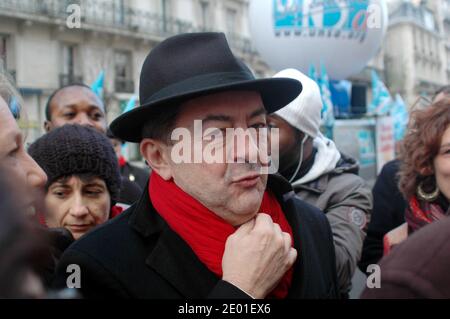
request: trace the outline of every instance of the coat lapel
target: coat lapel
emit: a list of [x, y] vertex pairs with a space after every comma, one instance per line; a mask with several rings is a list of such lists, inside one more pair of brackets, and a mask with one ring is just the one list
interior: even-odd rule
[[294, 246], [298, 252], [297, 260], [294, 264], [294, 271], [290, 291], [289, 289], [288, 299], [296, 299], [301, 298], [304, 294], [304, 288], [307, 282], [307, 276], [305, 276], [305, 269], [307, 249], [306, 245], [302, 245], [303, 242], [301, 228], [301, 223], [296, 212], [296, 208], [291, 198], [296, 196], [291, 186], [284, 178], [277, 174], [278, 175], [270, 175], [268, 181], [268, 189], [272, 190], [280, 203], [290, 226], [292, 227]]
[[163, 231], [159, 239], [157, 244], [146, 260], [146, 264], [150, 267], [162, 277], [164, 278], [186, 298], [205, 298], [219, 280], [215, 275], [204, 266], [186, 243], [175, 233], [167, 226]]
[[295, 209], [294, 205], [291, 201], [287, 201], [283, 207], [286, 217], [291, 227], [293, 232], [293, 236], [294, 246], [297, 249], [298, 253], [297, 259], [293, 266], [294, 268], [293, 277], [291, 285], [289, 292], [288, 298], [293, 299], [301, 298], [303, 294], [303, 287], [305, 287], [307, 278], [305, 275], [305, 263], [307, 260], [305, 259], [307, 246], [300, 244], [303, 242], [300, 230], [301, 230], [300, 222], [297, 217], [295, 213]]
[[144, 237], [157, 236], [156, 244], [149, 247], [148, 255], [145, 261], [147, 266], [149, 267], [163, 278], [185, 298], [205, 298], [217, 283], [219, 279], [201, 263], [190, 247], [174, 232], [169, 228], [167, 224], [156, 211], [152, 205], [149, 197], [148, 192], [144, 192], [136, 207], [136, 211], [130, 221], [130, 226]]

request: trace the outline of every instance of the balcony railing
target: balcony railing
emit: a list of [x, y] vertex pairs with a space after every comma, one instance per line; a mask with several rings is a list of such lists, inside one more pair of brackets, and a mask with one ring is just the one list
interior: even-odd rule
[[[70, 4], [79, 4], [81, 8], [81, 18], [82, 28], [93, 28], [98, 27], [102, 28], [106, 31], [114, 30], [121, 31], [127, 31], [137, 35], [162, 38], [181, 33], [204, 31], [204, 27], [200, 26], [194, 26], [191, 22], [131, 7], [115, 7], [113, 1], [97, 0], [0, 0], [0, 15], [9, 16], [16, 16], [24, 18], [47, 18], [51, 22], [63, 24], [72, 12], [67, 12], [67, 9]], [[230, 44], [233, 48], [242, 52], [254, 54], [256, 53], [251, 44], [250, 39], [237, 35], [233, 35], [232, 39], [229, 39]]]
[[65, 86], [71, 84], [77, 83], [81, 83], [83, 82], [83, 78], [84, 77], [71, 74], [60, 74], [59, 77], [60, 87]]
[[134, 81], [129, 79], [120, 78], [116, 78], [115, 81], [115, 91], [118, 93], [134, 93]]

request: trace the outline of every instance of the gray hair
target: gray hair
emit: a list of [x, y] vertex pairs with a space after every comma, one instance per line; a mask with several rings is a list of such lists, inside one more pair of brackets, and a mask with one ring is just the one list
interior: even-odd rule
[[161, 141], [168, 145], [171, 144], [171, 134], [176, 122], [179, 111], [180, 111], [181, 105], [176, 104], [172, 105], [168, 105], [163, 109], [158, 109], [148, 115], [149, 120], [143, 126], [141, 134], [142, 138], [149, 138]]
[[23, 102], [20, 95], [16, 89], [13, 83], [14, 83], [10, 74], [8, 74], [4, 68], [1, 59], [0, 62], [0, 97], [5, 101], [15, 118], [19, 119], [21, 114]]

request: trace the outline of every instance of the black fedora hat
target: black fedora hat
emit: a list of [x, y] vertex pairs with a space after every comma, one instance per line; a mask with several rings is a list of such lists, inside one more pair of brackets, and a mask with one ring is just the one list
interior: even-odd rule
[[154, 112], [163, 112], [166, 107], [200, 96], [230, 90], [239, 90], [256, 91], [260, 93], [265, 107], [268, 113], [272, 113], [288, 104], [298, 96], [303, 88], [298, 80], [283, 78], [255, 79], [251, 71], [238, 59], [234, 56], [223, 33], [208, 33], [191, 33], [176, 35], [161, 42], [147, 56], [142, 67], [140, 79], [140, 106], [120, 116], [111, 123], [110, 127], [114, 135], [126, 141], [133, 142], [140, 142], [142, 128]]

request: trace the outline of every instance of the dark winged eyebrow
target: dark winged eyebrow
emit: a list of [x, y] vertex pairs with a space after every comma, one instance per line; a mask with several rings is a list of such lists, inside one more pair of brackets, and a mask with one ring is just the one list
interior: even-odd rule
[[50, 189], [57, 188], [71, 189], [71, 187], [69, 185], [65, 184], [65, 181], [57, 181], [55, 182], [49, 187]]
[[250, 118], [252, 118], [262, 115], [267, 115], [267, 110], [263, 107], [253, 112], [250, 116]]
[[211, 121], [229, 122], [232, 122], [232, 117], [225, 115], [207, 115], [203, 120], [202, 119], [203, 123]]
[[[208, 115], [202, 120], [204, 123], [210, 121], [233, 122], [233, 118], [227, 115], [223, 115], [219, 114], [218, 115], [214, 115], [210, 114], [212, 115]], [[249, 118], [253, 118], [264, 114], [267, 114], [267, 111], [262, 107], [258, 109], [250, 114]]]
[[105, 189], [105, 185], [99, 182], [89, 182], [85, 184], [84, 183], [83, 187], [99, 187], [103, 189]]
[[[88, 104], [89, 112], [96, 111], [98, 110], [99, 111], [103, 113], [104, 113], [104, 111], [101, 106], [96, 105], [94, 104], [90, 104], [89, 106]], [[73, 110], [77, 108], [77, 105], [75, 104], [68, 104], [66, 105], [62, 105], [60, 110], [69, 109]]]
[[68, 104], [67, 105], [63, 105], [62, 104], [61, 109], [71, 108], [72, 109], [76, 108], [76, 105], [74, 104]]

